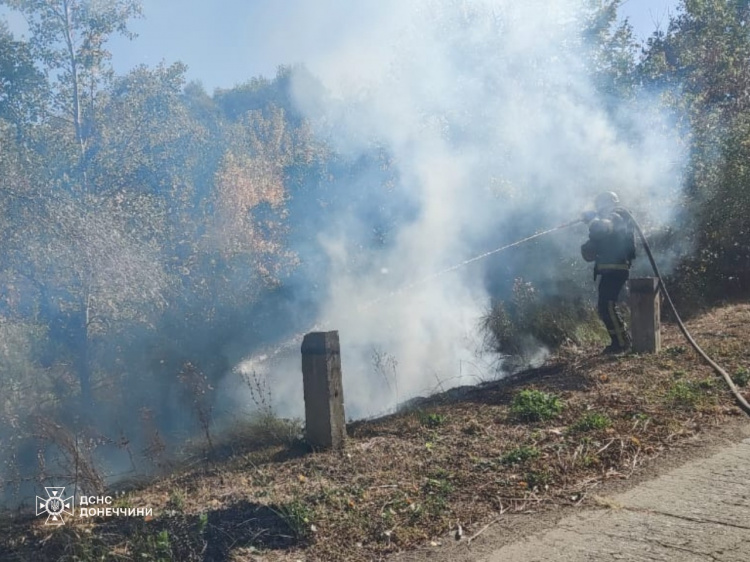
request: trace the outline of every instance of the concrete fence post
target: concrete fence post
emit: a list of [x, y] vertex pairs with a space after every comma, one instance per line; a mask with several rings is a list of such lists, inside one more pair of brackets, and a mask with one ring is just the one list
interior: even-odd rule
[[633, 351], [641, 353], [658, 353], [661, 348], [659, 279], [649, 277], [647, 278], [634, 278], [629, 281], [630, 296], [631, 328], [633, 344]]
[[346, 433], [339, 338], [338, 331], [307, 333], [301, 345], [302, 359], [303, 384], [305, 407], [305, 438], [311, 446], [323, 449], [343, 449]]

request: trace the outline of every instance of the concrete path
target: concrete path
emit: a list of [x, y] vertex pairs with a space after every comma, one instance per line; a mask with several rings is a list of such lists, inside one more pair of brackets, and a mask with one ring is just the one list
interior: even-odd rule
[[599, 500], [608, 507], [562, 518], [554, 528], [505, 546], [487, 556], [476, 558], [485, 562], [548, 562], [607, 561], [611, 560], [689, 562], [697, 561], [750, 562], [750, 439], [746, 439], [710, 457], [693, 461], [624, 493]]

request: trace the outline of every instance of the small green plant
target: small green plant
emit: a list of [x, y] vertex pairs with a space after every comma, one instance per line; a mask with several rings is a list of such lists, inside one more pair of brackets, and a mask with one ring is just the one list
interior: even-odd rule
[[171, 555], [171, 546], [169, 534], [167, 530], [163, 530], [158, 533], [154, 542], [156, 548], [156, 552], [161, 555]]
[[133, 553], [136, 557], [135, 559], [148, 562], [168, 562], [174, 559], [169, 532], [165, 529], [156, 534], [149, 533], [135, 536], [132, 543]]
[[551, 482], [551, 474], [545, 470], [540, 471], [532, 471], [528, 472], [525, 476], [525, 481], [530, 489], [539, 488], [546, 486]]
[[431, 413], [419, 412], [419, 418], [420, 424], [426, 427], [434, 429], [445, 424], [446, 418], [444, 415], [436, 413]]
[[296, 499], [280, 506], [276, 512], [284, 521], [297, 539], [303, 539], [308, 537], [311, 532], [311, 526], [313, 518], [313, 514], [310, 508], [304, 503]]
[[742, 387], [746, 387], [750, 382], [750, 372], [747, 368], [743, 367], [739, 367], [731, 377], [733, 381], [737, 386]]
[[597, 412], [588, 412], [578, 419], [574, 424], [570, 426], [570, 431], [580, 433], [588, 431], [605, 429], [611, 426], [611, 421], [608, 416]]
[[665, 349], [664, 352], [667, 355], [674, 357], [685, 353], [688, 349], [684, 346], [670, 346]]
[[450, 495], [454, 492], [454, 487], [452, 483], [445, 479], [437, 478], [428, 478], [422, 486], [422, 491], [424, 495], [424, 511], [429, 516], [438, 516], [450, 508]]
[[697, 384], [700, 389], [704, 389], [706, 390], [714, 388], [716, 384], [716, 380], [712, 378], [706, 378], [697, 382]]
[[532, 459], [539, 458], [540, 452], [536, 447], [530, 446], [522, 446], [513, 449], [504, 454], [501, 458], [501, 462], [506, 465], [519, 464]]
[[428, 478], [423, 487], [425, 492], [442, 496], [446, 496], [452, 493], [454, 489], [452, 484], [447, 480], [444, 479]]
[[202, 535], [205, 531], [207, 527], [208, 523], [208, 513], [204, 513], [206, 512], [200, 514], [198, 522], [198, 533]]
[[185, 509], [185, 495], [180, 489], [176, 489], [171, 491], [168, 502], [167, 503], [167, 507], [176, 511], [181, 512]]
[[541, 421], [557, 417], [563, 410], [564, 404], [562, 400], [553, 394], [531, 389], [525, 389], [516, 394], [513, 399], [511, 405], [511, 413], [517, 418], [524, 421]]
[[679, 407], [688, 408], [693, 408], [701, 401], [701, 396], [698, 384], [692, 381], [679, 380], [672, 384], [667, 393], [667, 399], [675, 405]]

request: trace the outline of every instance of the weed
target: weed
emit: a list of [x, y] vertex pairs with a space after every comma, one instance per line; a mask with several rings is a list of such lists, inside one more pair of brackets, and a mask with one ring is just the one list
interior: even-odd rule
[[420, 424], [426, 427], [431, 428], [436, 428], [445, 424], [446, 418], [444, 415], [436, 413], [431, 413], [419, 412], [418, 416]]
[[371, 358], [374, 371], [378, 375], [383, 379], [389, 391], [393, 396], [397, 405], [399, 402], [398, 376], [397, 372], [398, 362], [394, 356], [378, 348], [373, 348]]
[[313, 512], [305, 503], [297, 499], [282, 505], [275, 511], [280, 518], [284, 521], [297, 539], [303, 539], [310, 536], [313, 517]]
[[429, 494], [434, 494], [442, 496], [446, 496], [452, 493], [454, 489], [453, 485], [447, 479], [428, 478], [423, 487], [424, 491]]
[[665, 354], [673, 357], [684, 354], [688, 349], [684, 346], [670, 346], [663, 350]]
[[539, 458], [540, 452], [536, 447], [530, 446], [522, 446], [513, 449], [504, 454], [501, 458], [501, 462], [506, 465], [519, 464], [532, 459]]
[[207, 527], [208, 523], [208, 513], [203, 513], [199, 514], [198, 527], [198, 533], [202, 535], [205, 531]]
[[199, 366], [189, 361], [185, 361], [178, 373], [178, 379], [183, 386], [189, 399], [192, 403], [198, 421], [206, 439], [209, 452], [213, 451], [213, 447], [212, 436], [210, 431], [213, 417], [213, 398], [212, 393], [214, 388], [210, 383], [209, 378]]
[[537, 349], [536, 345], [529, 346], [530, 341], [540, 342], [550, 348], [555, 348], [567, 341], [582, 343], [589, 341], [598, 341], [601, 336], [600, 324], [591, 306], [581, 298], [561, 299], [557, 296], [544, 295], [531, 283], [519, 278], [513, 284], [511, 297], [506, 301], [495, 301], [482, 319], [482, 329], [487, 347], [502, 354], [529, 360], [530, 348]]
[[739, 367], [731, 377], [733, 381], [737, 386], [742, 387], [746, 387], [750, 382], [750, 372], [747, 368], [743, 367]]
[[433, 517], [438, 517], [450, 508], [450, 496], [454, 491], [454, 487], [452, 483], [445, 479], [435, 478], [428, 478], [422, 486], [422, 490], [426, 497], [425, 498], [423, 508], [426, 515]]
[[594, 430], [601, 430], [610, 427], [612, 422], [607, 415], [595, 412], [588, 412], [578, 419], [574, 424], [570, 426], [570, 431], [579, 433]]
[[131, 548], [135, 560], [154, 562], [169, 562], [175, 560], [169, 533], [166, 529], [155, 534], [144, 530], [143, 532], [137, 532], [131, 539]]
[[587, 454], [582, 457], [581, 462], [582, 465], [587, 468], [590, 468], [601, 464], [599, 457], [595, 454]]
[[550, 419], [558, 416], [562, 411], [564, 404], [562, 400], [553, 394], [531, 389], [525, 389], [516, 394], [513, 399], [511, 405], [511, 413], [520, 420], [527, 421], [540, 421]]
[[169, 499], [167, 503], [167, 507], [176, 511], [180, 512], [184, 511], [185, 505], [185, 494], [181, 490], [175, 489], [170, 494]]
[[552, 479], [551, 474], [546, 469], [541, 471], [531, 471], [526, 474], [524, 478], [529, 488], [533, 489], [536, 488], [546, 487], [550, 483]]
[[667, 392], [667, 399], [675, 405], [679, 407], [688, 408], [693, 408], [701, 401], [701, 395], [698, 388], [698, 384], [692, 381], [679, 380], [672, 384]]
[[716, 380], [712, 378], [707, 378], [700, 380], [697, 384], [699, 388], [704, 389], [711, 389], [715, 387], [716, 385]]

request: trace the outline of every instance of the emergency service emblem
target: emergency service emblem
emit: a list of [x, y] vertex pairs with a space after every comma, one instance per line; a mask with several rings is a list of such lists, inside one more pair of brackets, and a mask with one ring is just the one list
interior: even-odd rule
[[48, 514], [46, 525], [64, 525], [63, 514], [72, 515], [74, 503], [72, 497], [64, 498], [64, 487], [44, 487], [48, 498], [36, 497], [36, 515]]

